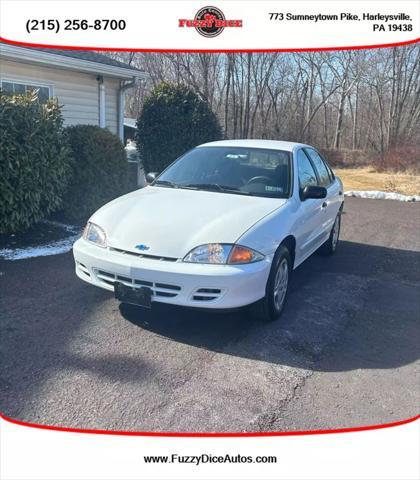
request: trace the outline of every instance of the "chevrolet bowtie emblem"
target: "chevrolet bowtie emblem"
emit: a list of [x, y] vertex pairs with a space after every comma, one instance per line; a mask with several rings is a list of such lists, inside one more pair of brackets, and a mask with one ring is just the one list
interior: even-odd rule
[[149, 250], [151, 248], [148, 246], [143, 244], [139, 244], [134, 247], [137, 249], [143, 251]]

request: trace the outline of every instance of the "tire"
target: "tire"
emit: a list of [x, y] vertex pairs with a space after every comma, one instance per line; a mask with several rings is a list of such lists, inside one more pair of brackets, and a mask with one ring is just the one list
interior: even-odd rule
[[292, 268], [292, 259], [289, 251], [284, 245], [280, 245], [274, 257], [266, 287], [266, 296], [252, 306], [253, 314], [259, 319], [266, 322], [273, 321], [279, 318], [283, 311], [287, 298], [290, 275]]
[[336, 217], [328, 239], [319, 249], [319, 253], [323, 255], [331, 255], [335, 253], [338, 245], [341, 225], [341, 212], [339, 212]]

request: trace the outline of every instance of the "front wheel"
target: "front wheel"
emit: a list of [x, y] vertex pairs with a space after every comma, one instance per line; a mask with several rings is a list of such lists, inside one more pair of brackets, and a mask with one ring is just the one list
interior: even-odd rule
[[273, 321], [280, 317], [285, 305], [287, 297], [290, 275], [292, 267], [292, 260], [288, 249], [282, 244], [275, 254], [266, 287], [266, 293], [265, 297], [253, 305], [253, 310], [257, 317], [265, 321]]
[[320, 247], [319, 252], [324, 255], [331, 255], [335, 253], [338, 244], [341, 224], [341, 212], [339, 212], [336, 217], [329, 237], [327, 241]]

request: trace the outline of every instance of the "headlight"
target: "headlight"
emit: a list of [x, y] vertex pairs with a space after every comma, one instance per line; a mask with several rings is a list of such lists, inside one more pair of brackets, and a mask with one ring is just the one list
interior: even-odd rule
[[226, 244], [205, 244], [197, 247], [190, 251], [184, 258], [184, 262], [200, 263], [215, 264], [223, 264], [227, 263], [228, 257], [233, 246]]
[[265, 256], [249, 248], [238, 245], [226, 244], [207, 244], [196, 247], [192, 250], [184, 257], [183, 261], [191, 263], [218, 264], [241, 264], [252, 263], [263, 259]]
[[104, 248], [107, 246], [106, 239], [106, 235], [104, 230], [100, 227], [94, 223], [88, 222], [84, 230], [83, 234], [83, 238], [88, 241], [94, 244]]

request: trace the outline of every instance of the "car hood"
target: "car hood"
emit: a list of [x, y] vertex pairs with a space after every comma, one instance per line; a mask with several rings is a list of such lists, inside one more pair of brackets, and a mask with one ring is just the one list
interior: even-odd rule
[[90, 220], [105, 229], [109, 246], [116, 248], [140, 253], [135, 246], [140, 244], [149, 247], [141, 253], [165, 257], [182, 258], [192, 249], [199, 245], [210, 243], [234, 243], [242, 234], [265, 216], [287, 203], [285, 199], [257, 197], [215, 192], [149, 186], [119, 198], [107, 204], [94, 214]]

